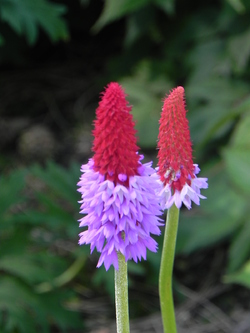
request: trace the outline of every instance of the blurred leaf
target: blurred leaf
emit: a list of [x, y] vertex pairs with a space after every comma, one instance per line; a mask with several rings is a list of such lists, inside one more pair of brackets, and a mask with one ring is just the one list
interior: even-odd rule
[[73, 207], [78, 209], [78, 200], [80, 199], [80, 195], [77, 193], [77, 189], [76, 185], [79, 179], [80, 175], [80, 165], [72, 164], [70, 165], [69, 169], [65, 169], [62, 167], [52, 162], [48, 162], [45, 169], [40, 166], [36, 165], [31, 168], [31, 172], [37, 177], [44, 181], [59, 197], [63, 197], [71, 203]]
[[83, 267], [86, 261], [87, 257], [82, 255], [82, 256], [77, 258], [71, 266], [61, 274], [55, 278], [50, 282], [46, 281], [36, 286], [36, 291], [40, 293], [43, 293], [51, 291], [56, 288], [60, 288], [62, 287], [73, 280]]
[[154, 3], [162, 9], [168, 14], [173, 14], [174, 12], [174, 8], [175, 0], [154, 0]]
[[225, 159], [228, 174], [229, 174], [230, 178], [235, 184], [235, 185], [239, 187], [239, 189], [243, 191], [242, 194], [246, 193], [249, 197], [250, 191], [250, 156], [249, 149], [235, 148], [227, 148], [223, 150], [223, 155]]
[[[136, 57], [135, 54], [138, 51], [134, 49], [134, 43], [141, 38], [149, 38], [150, 40], [158, 42], [160, 40], [162, 40], [161, 34], [157, 26], [156, 19], [156, 13], [153, 6], [146, 6], [140, 10], [132, 13], [127, 17], [126, 26], [127, 27], [126, 31], [126, 35], [124, 40], [124, 44], [127, 50], [129, 50], [129, 48], [133, 49], [133, 56]], [[145, 21], [148, 23], [145, 25]]]
[[142, 32], [140, 21], [138, 24], [138, 20], [135, 14], [133, 14], [129, 16], [127, 20], [127, 28], [126, 37], [124, 43], [125, 47], [129, 47], [141, 36]]
[[[203, 102], [203, 104], [207, 104], [211, 103], [215, 105], [225, 105], [231, 109], [239, 110], [237, 114], [244, 112], [249, 108], [250, 101], [244, 99], [249, 93], [248, 87], [244, 84], [240, 82], [236, 82], [232, 83], [227, 78], [219, 77], [215, 76], [215, 77], [208, 78], [202, 82], [198, 80], [197, 82], [188, 83], [186, 90], [187, 98], [189, 98], [191, 103]], [[245, 103], [247, 103], [246, 107], [240, 108], [241, 106], [245, 106]], [[235, 105], [232, 109], [232, 106], [235, 102]]]
[[249, 133], [250, 125], [250, 113], [244, 115], [238, 124], [233, 134], [232, 139], [231, 141], [233, 146], [236, 147], [246, 148], [250, 149], [250, 131]]
[[27, 248], [21, 252], [12, 254], [10, 251], [10, 253], [0, 257], [0, 269], [9, 274], [17, 277], [29, 284], [36, 284], [45, 281], [51, 281], [67, 269], [67, 262], [62, 258], [55, 255], [45, 253], [41, 252], [35, 254], [29, 253]]
[[16, 330], [23, 333], [34, 333], [39, 327], [39, 332], [44, 333], [49, 333], [48, 324], [43, 312], [41, 309], [41, 304], [36, 296], [28, 286], [24, 284], [17, 280], [10, 277], [1, 277], [0, 282], [0, 311], [5, 311], [5, 320], [4, 327], [7, 332], [12, 332]]
[[226, 0], [238, 13], [242, 13], [245, 12], [245, 7], [241, 1], [242, 0]]
[[47, 293], [40, 295], [40, 299], [42, 303], [41, 309], [46, 313], [47, 319], [52, 327], [56, 327], [59, 332], [66, 333], [73, 331], [77, 332], [80, 331], [84, 331], [84, 322], [79, 313], [75, 312], [70, 309], [70, 302], [76, 296], [71, 291], [67, 291], [61, 288], [56, 290], [52, 293]]
[[[201, 200], [201, 207], [199, 207], [199, 213], [195, 214], [191, 211], [181, 215], [177, 242], [180, 242], [177, 247], [178, 251], [189, 253], [193, 251], [213, 244], [229, 236], [241, 226], [243, 217], [245, 216], [247, 204], [247, 199], [246, 201], [241, 197], [230, 187], [224, 170], [220, 170], [215, 174], [207, 174], [209, 187], [207, 190], [202, 191], [207, 198], [206, 200]], [[194, 212], [196, 210], [194, 206]]]
[[16, 32], [16, 33], [25, 35], [27, 39], [29, 44], [34, 44], [37, 39], [38, 31], [39, 26], [43, 28], [47, 33], [52, 41], [56, 41], [61, 39], [66, 40], [68, 37], [68, 32], [65, 21], [61, 16], [63, 14], [67, 11], [65, 6], [49, 2], [45, 0], [4, 0], [0, 5], [0, 11], [1, 19], [9, 24]]
[[[24, 189], [25, 183], [25, 177], [28, 171], [24, 170], [17, 170], [13, 172], [8, 176], [4, 178], [3, 174], [0, 178], [0, 216], [4, 216], [8, 211], [16, 205], [24, 200], [23, 196], [20, 192]], [[4, 225], [1, 222], [0, 227]]]
[[[233, 60], [234, 61], [236, 66], [236, 70], [239, 72], [243, 72], [245, 69], [247, 65], [249, 59], [250, 53], [250, 30], [246, 30], [248, 31], [245, 31], [239, 35], [232, 37], [229, 41], [229, 51]], [[238, 51], [241, 50], [241, 52]]]
[[[197, 147], [200, 147], [212, 138], [217, 138], [223, 136], [229, 128], [235, 121], [236, 116], [248, 110], [250, 105], [250, 101], [249, 98], [238, 105], [238, 101], [242, 99], [247, 92], [247, 87], [244, 85], [233, 85], [225, 79], [213, 78], [199, 84], [197, 83], [188, 85], [186, 91], [187, 100], [192, 102], [186, 106], [190, 110], [188, 113], [188, 117], [190, 121], [190, 130], [192, 134], [192, 139], [195, 143]], [[232, 107], [232, 105], [237, 103], [238, 106]], [[197, 104], [195, 105], [195, 100]]]
[[108, 271], [105, 270], [104, 265], [101, 266], [101, 267], [97, 269], [95, 275], [94, 273], [93, 282], [95, 286], [104, 288], [108, 293], [112, 301], [114, 301], [115, 297], [114, 275], [114, 269], [112, 265]]
[[54, 201], [53, 200], [53, 199], [49, 197], [49, 195], [45, 193], [46, 194], [39, 192], [41, 193], [36, 193], [36, 195], [39, 200], [39, 202], [43, 204], [47, 211], [47, 214], [43, 212], [39, 213], [40, 217], [45, 218], [42, 216], [46, 215], [45, 216], [49, 213], [50, 216], [54, 223], [57, 219], [59, 223], [59, 224], [63, 222], [69, 223], [75, 221], [74, 217], [63, 207]]
[[[200, 82], [205, 83], [215, 73], [215, 69], [218, 62], [218, 59], [224, 47], [224, 42], [220, 39], [215, 37], [211, 40], [206, 38], [205, 41], [200, 43], [196, 43], [193, 49], [188, 53], [187, 58], [188, 63], [192, 66], [192, 71], [188, 78], [188, 84], [196, 85], [202, 89], [203, 84], [199, 84]], [[208, 95], [211, 96], [211, 94]]]
[[[76, 196], [76, 183], [80, 173], [79, 166], [71, 166], [69, 174], [64, 168], [49, 164], [47, 175], [41, 167], [34, 167], [50, 184], [41, 188], [45, 192], [36, 193], [38, 201], [34, 202], [35, 196], [32, 191], [32, 212], [30, 209], [28, 197], [31, 191], [27, 191], [26, 182], [31, 175], [29, 170], [19, 170], [11, 172], [8, 176], [0, 175], [0, 216], [1, 220], [0, 245], [0, 332], [7, 333], [32, 333], [36, 331], [43, 333], [48, 333], [57, 328], [62, 332], [67, 332], [72, 329], [82, 326], [82, 322], [77, 312], [67, 310], [64, 306], [65, 302], [69, 302], [71, 298], [77, 296], [74, 291], [69, 293], [69, 287], [65, 285], [70, 282], [72, 275], [78, 268], [77, 264], [69, 265], [75, 255], [74, 248], [68, 239], [74, 237], [77, 249], [78, 223], [68, 211], [65, 203], [70, 196]], [[46, 290], [46, 295], [37, 293], [38, 286], [50, 285], [52, 287]], [[60, 196], [60, 190], [71, 192]], [[84, 252], [84, 257], [81, 252], [81, 261], [85, 261], [86, 257]], [[41, 189], [34, 184], [33, 191]], [[59, 182], [59, 186], [55, 185]]]
[[243, 267], [242, 269], [235, 273], [227, 275], [224, 278], [224, 282], [227, 283], [235, 283], [240, 284], [246, 287], [250, 288], [250, 261], [248, 261]]
[[234, 238], [230, 246], [229, 253], [228, 271], [229, 273], [234, 271], [240, 267], [244, 262], [245, 260], [249, 258], [250, 252], [250, 241], [249, 243], [250, 235], [250, 222], [248, 219], [243, 225], [240, 230]]
[[150, 79], [148, 66], [147, 62], [142, 62], [139, 67], [134, 77], [127, 77], [121, 80], [121, 83], [129, 97], [129, 101], [133, 106], [132, 112], [136, 123], [136, 128], [138, 132], [139, 143], [140, 147], [149, 148], [154, 148], [156, 147], [159, 128], [159, 122], [162, 105], [162, 100], [165, 95], [170, 89], [170, 85], [166, 79], [159, 77], [156, 79]]
[[[201, 215], [200, 217], [186, 217], [181, 219], [181, 226], [179, 229], [180, 237], [184, 243], [178, 246], [178, 251], [187, 254], [192, 252], [195, 250], [213, 245], [219, 241], [224, 239], [233, 233], [239, 226], [239, 222], [231, 218], [229, 221], [228, 217], [214, 218], [213, 216], [209, 217], [205, 217]], [[185, 232], [185, 236], [183, 235]]]
[[128, 266], [128, 273], [131, 273], [137, 275], [142, 275], [142, 277], [145, 273], [145, 270], [143, 266], [138, 264], [131, 260], [129, 260], [127, 264]]
[[28, 227], [23, 224], [18, 224], [11, 227], [11, 228], [7, 230], [3, 229], [0, 234], [0, 257], [4, 257], [6, 255], [14, 255], [18, 254], [21, 255], [24, 253], [25, 249], [26, 248], [29, 241], [30, 237], [29, 233], [30, 231], [29, 227]]
[[232, 187], [228, 178], [226, 172], [224, 165], [220, 164], [221, 165], [215, 164], [216, 165], [205, 173], [208, 178], [208, 189], [200, 191], [208, 198], [205, 200], [201, 200], [201, 205], [200, 209], [207, 215], [217, 216], [220, 217], [226, 216], [230, 219], [239, 220], [243, 217], [248, 206], [248, 200], [243, 195], [241, 196]]
[[105, 0], [103, 12], [98, 20], [95, 24], [93, 28], [93, 30], [97, 32], [97, 31], [101, 30], [104, 26], [118, 19], [119, 19], [125, 15], [133, 12], [146, 5], [151, 1], [149, 0], [136, 0], [138, 1], [130, 0]]
[[22, 278], [29, 283], [36, 282], [40, 281], [47, 277], [48, 274], [44, 271], [44, 268], [40, 266], [35, 262], [35, 258], [25, 253], [21, 255], [7, 255], [1, 258], [0, 259], [0, 269], [13, 275], [18, 276]]
[[162, 249], [164, 234], [164, 229], [162, 228], [160, 236], [156, 238], [156, 240], [158, 244], [158, 249], [157, 253], [151, 252], [152, 251], [147, 251], [147, 261], [145, 262], [145, 266], [148, 268], [146, 272], [145, 271], [145, 275], [149, 281], [150, 284], [154, 284], [156, 287], [158, 284], [159, 274], [161, 258]]
[[71, 295], [61, 290], [53, 293], [47, 293], [42, 295], [34, 293], [32, 289], [27, 285], [16, 279], [11, 277], [2, 277], [0, 280], [0, 312], [4, 310], [5, 318], [4, 323], [0, 323], [5, 330], [4, 332], [12, 332], [33, 333], [37, 331], [43, 333], [47, 333], [51, 332], [51, 325], [60, 328], [63, 332], [68, 332], [69, 327], [70, 329], [82, 327], [82, 323], [77, 314], [64, 308], [62, 305]]
[[32, 211], [28, 211], [26, 216], [26, 220], [31, 224], [35, 225], [44, 229], [50, 234], [50, 242], [59, 237], [60, 236], [64, 238], [73, 239], [77, 241], [76, 239], [79, 232], [79, 226], [76, 219], [71, 215], [58, 207], [58, 210], [47, 208], [47, 212]]

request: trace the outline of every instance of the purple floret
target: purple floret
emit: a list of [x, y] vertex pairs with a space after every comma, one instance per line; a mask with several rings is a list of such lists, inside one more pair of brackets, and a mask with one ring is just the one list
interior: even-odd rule
[[[81, 209], [80, 213], [87, 215], [80, 219], [80, 227], [87, 227], [87, 230], [80, 233], [79, 245], [90, 244], [91, 254], [95, 248], [101, 253], [97, 266], [100, 267], [103, 263], [107, 271], [112, 264], [118, 271], [118, 262], [117, 251], [119, 251], [125, 256], [125, 260], [133, 259], [136, 262], [142, 258], [146, 260], [146, 250], [148, 249], [153, 252], [157, 252], [157, 243], [151, 235], [160, 235], [161, 219], [158, 217], [161, 213], [157, 197], [155, 193], [160, 191], [161, 186], [154, 176], [155, 170], [151, 167], [152, 163], [141, 164], [138, 170], [139, 175], [129, 177], [129, 183], [128, 187], [118, 183], [115, 185], [112, 181], [106, 180], [104, 176], [93, 170], [93, 161], [91, 158], [88, 163], [81, 167], [82, 175], [78, 184], [82, 198], [81, 202]], [[121, 182], [127, 182], [127, 176], [123, 174], [117, 176]]]
[[208, 188], [207, 178], [201, 178], [196, 176], [200, 171], [200, 170], [197, 164], [194, 164], [194, 172], [195, 178], [189, 178], [191, 181], [191, 185], [185, 184], [181, 191], [176, 190], [173, 194], [171, 184], [164, 185], [160, 180], [158, 181], [162, 184], [162, 188], [159, 194], [162, 209], [169, 209], [174, 203], [178, 209], [182, 207], [182, 203], [189, 209], [191, 209], [191, 205], [192, 201], [199, 206], [200, 202], [200, 199], [206, 199], [206, 197], [200, 194], [200, 189], [204, 189]]

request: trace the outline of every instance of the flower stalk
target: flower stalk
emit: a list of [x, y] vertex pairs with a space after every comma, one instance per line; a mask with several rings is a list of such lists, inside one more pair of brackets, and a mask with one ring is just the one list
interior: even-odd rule
[[157, 193], [162, 189], [155, 171], [152, 167], [152, 162], [142, 163], [143, 156], [138, 153], [139, 148], [136, 143], [136, 135], [135, 125], [131, 112], [132, 107], [128, 105], [125, 92], [117, 82], [112, 82], [105, 88], [97, 109], [93, 132], [94, 138], [92, 150], [94, 154], [87, 164], [83, 164], [81, 168], [82, 173], [78, 184], [81, 195], [80, 208], [80, 213], [85, 215], [79, 220], [81, 227], [86, 228], [80, 233], [79, 245], [90, 244], [91, 253], [96, 249], [100, 254], [97, 268], [104, 264], [106, 271], [113, 265], [115, 269], [115, 292], [117, 327], [117, 333], [129, 333], [128, 293], [127, 272], [127, 260], [134, 260], [137, 264], [142, 258], [146, 261], [147, 249], [156, 253], [158, 246], [152, 235], [160, 235], [161, 213]]
[[178, 227], [179, 215], [179, 210], [183, 203], [188, 209], [192, 209], [192, 202], [198, 205], [200, 204], [200, 199], [206, 199], [199, 191], [208, 187], [207, 178], [196, 177], [200, 170], [197, 164], [193, 164], [192, 147], [188, 122], [186, 115], [185, 95], [184, 88], [180, 86], [171, 91], [169, 95], [165, 97], [160, 120], [160, 125], [158, 139], [158, 173], [162, 187], [159, 196], [160, 203], [163, 210], [168, 209], [161, 262], [159, 281], [159, 291], [164, 333], [177, 333], [176, 327], [172, 289], [172, 276]]
[[176, 241], [178, 228], [179, 214], [179, 209], [174, 205], [172, 205], [167, 214], [165, 230], [161, 261], [159, 280], [159, 290], [161, 311], [164, 331], [164, 333], [177, 333], [176, 326], [173, 297], [172, 288], [172, 276], [174, 261]]
[[115, 293], [116, 315], [116, 321], [117, 333], [129, 333], [130, 329], [129, 328], [129, 317], [128, 296], [128, 292], [127, 269], [127, 262], [125, 261], [125, 257], [119, 251], [118, 256], [118, 258], [119, 270], [115, 270]]

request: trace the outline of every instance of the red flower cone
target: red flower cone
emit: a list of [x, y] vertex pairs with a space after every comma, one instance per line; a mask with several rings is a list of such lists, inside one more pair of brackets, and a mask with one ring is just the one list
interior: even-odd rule
[[199, 205], [199, 198], [206, 198], [200, 194], [200, 189], [208, 187], [207, 182], [207, 178], [197, 178], [196, 175], [200, 170], [197, 164], [193, 164], [192, 151], [192, 147], [188, 122], [186, 115], [187, 111], [185, 105], [184, 88], [180, 86], [171, 91], [169, 95], [165, 98], [161, 116], [158, 140], [158, 146], [159, 150], [158, 155], [158, 174], [163, 185], [163, 189], [160, 195], [162, 208], [169, 208], [174, 202], [178, 209], [180, 208], [183, 202], [189, 210], [191, 207], [191, 200]]

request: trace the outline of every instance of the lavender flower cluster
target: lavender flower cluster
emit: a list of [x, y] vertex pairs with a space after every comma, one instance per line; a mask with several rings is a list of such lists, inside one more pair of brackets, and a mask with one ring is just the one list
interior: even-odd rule
[[[80, 233], [80, 237], [79, 244], [90, 244], [91, 254], [95, 248], [101, 253], [97, 268], [104, 264], [107, 271], [112, 263], [118, 271], [118, 262], [117, 251], [120, 251], [125, 257], [126, 261], [132, 259], [136, 262], [142, 258], [146, 260], [146, 249], [157, 252], [157, 242], [153, 239], [151, 235], [159, 235], [160, 231], [161, 219], [157, 216], [161, 215], [160, 207], [155, 193], [160, 190], [161, 185], [151, 175], [155, 172], [150, 163], [142, 164], [138, 167], [138, 175], [130, 176], [128, 188], [121, 184], [115, 184], [93, 169], [94, 164], [91, 158], [87, 164], [82, 166], [82, 175], [78, 184], [80, 192], [82, 196], [81, 207], [81, 213], [86, 215], [80, 221], [80, 227], [88, 226], [88, 229]], [[127, 176], [122, 174], [118, 176], [121, 180], [126, 181]]]

